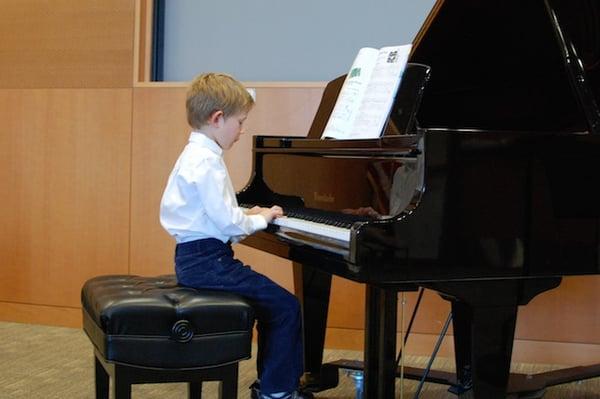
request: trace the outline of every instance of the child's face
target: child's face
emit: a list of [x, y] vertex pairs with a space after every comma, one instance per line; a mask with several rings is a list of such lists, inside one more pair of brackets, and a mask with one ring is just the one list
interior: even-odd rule
[[222, 116], [223, 120], [220, 122], [222, 123], [220, 131], [216, 136], [215, 134], [215, 139], [222, 149], [227, 150], [231, 148], [235, 142], [237, 142], [240, 136], [243, 132], [243, 124], [247, 117], [248, 113], [246, 112], [242, 112], [237, 114], [226, 117]]

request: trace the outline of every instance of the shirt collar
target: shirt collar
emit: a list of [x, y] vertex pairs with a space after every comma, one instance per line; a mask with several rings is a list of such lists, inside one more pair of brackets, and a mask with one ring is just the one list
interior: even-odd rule
[[204, 134], [198, 131], [192, 131], [190, 135], [189, 142], [197, 143], [202, 145], [212, 151], [218, 155], [222, 155], [223, 151], [221, 147], [213, 140]]

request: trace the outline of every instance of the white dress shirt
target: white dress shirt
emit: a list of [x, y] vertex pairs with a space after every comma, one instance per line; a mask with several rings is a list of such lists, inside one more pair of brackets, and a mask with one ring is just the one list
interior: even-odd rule
[[267, 227], [267, 222], [262, 215], [247, 215], [239, 208], [233, 187], [222, 156], [223, 151], [216, 142], [199, 132], [192, 132], [188, 143], [179, 157], [169, 177], [160, 205], [160, 221], [163, 227], [180, 243], [207, 238], [215, 238], [225, 242], [229, 241], [236, 242], [248, 235]]

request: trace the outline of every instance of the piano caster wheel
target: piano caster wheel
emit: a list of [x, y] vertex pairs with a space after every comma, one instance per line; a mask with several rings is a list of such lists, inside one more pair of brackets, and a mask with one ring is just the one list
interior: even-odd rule
[[353, 381], [355, 386], [355, 393], [356, 391], [355, 399], [361, 399], [363, 398], [364, 376], [362, 371], [356, 370], [344, 369], [346, 370], [343, 370], [346, 375], [350, 377]]

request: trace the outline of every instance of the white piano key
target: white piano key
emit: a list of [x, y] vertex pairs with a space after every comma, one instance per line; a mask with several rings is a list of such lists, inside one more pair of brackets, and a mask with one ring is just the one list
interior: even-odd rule
[[309, 233], [312, 235], [322, 236], [348, 243], [350, 240], [350, 229], [319, 223], [304, 220], [290, 217], [281, 217], [272, 221], [273, 224], [293, 230]]

